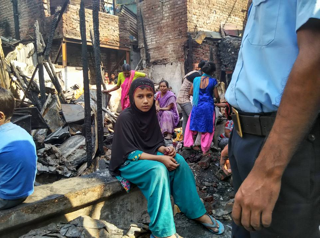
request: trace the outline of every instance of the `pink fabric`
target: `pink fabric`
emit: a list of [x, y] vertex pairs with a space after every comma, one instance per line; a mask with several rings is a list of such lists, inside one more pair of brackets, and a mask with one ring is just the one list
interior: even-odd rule
[[[213, 114], [213, 131], [212, 133], [206, 132], [208, 133], [201, 133], [201, 148], [203, 153], [205, 153], [209, 150], [214, 136], [215, 130], [215, 111]], [[195, 131], [191, 131], [190, 128], [190, 116], [189, 116], [186, 127], [184, 137], [184, 146], [189, 147], [193, 146], [194, 143], [193, 136], [197, 134], [199, 132]]]
[[130, 103], [128, 93], [132, 82], [135, 75], [135, 71], [133, 70], [131, 70], [131, 74], [130, 77], [125, 78], [125, 80], [121, 86], [122, 90], [121, 95], [121, 102], [122, 110], [129, 107], [130, 105]]

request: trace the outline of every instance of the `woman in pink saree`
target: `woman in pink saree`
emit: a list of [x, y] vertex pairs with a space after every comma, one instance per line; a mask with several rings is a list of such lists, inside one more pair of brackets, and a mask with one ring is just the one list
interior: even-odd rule
[[131, 84], [135, 79], [142, 77], [146, 77], [146, 74], [132, 70], [131, 69], [130, 65], [126, 64], [125, 63], [122, 67], [123, 72], [119, 73], [118, 78], [117, 84], [114, 88], [107, 90], [103, 90], [104, 93], [109, 93], [113, 91], [117, 90], [121, 87], [122, 88], [121, 97], [121, 104], [122, 110], [129, 107], [130, 105], [129, 99], [128, 95]]
[[176, 103], [176, 97], [174, 93], [170, 91], [169, 90], [169, 86], [167, 81], [163, 80], [159, 83], [159, 87], [160, 91], [156, 93], [156, 109], [161, 130], [163, 135], [165, 139], [171, 139], [172, 137], [172, 133], [174, 132], [174, 128], [178, 125], [179, 121], [179, 116]]

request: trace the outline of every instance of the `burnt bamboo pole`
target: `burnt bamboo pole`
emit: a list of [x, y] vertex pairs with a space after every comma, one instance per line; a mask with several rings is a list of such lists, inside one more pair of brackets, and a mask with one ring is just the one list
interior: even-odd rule
[[102, 78], [100, 67], [101, 66], [100, 47], [99, 21], [99, 17], [100, 1], [98, 0], [93, 0], [93, 17], [94, 39], [94, 45], [93, 45], [95, 61], [96, 78], [97, 96], [97, 118], [98, 134], [97, 132], [98, 140], [98, 152], [99, 156], [104, 154], [103, 143], [103, 136], [104, 132], [103, 123], [102, 102], [102, 94], [101, 90]]
[[84, 121], [85, 125], [85, 137], [86, 143], [87, 165], [88, 168], [91, 165], [92, 161], [92, 156], [93, 152], [92, 145], [91, 122], [91, 117], [90, 96], [89, 84], [88, 69], [88, 56], [87, 49], [86, 30], [85, 11], [84, 4], [84, 0], [81, 0], [79, 13], [80, 21], [80, 28], [82, 44], [82, 53], [83, 75], [84, 92], [85, 110], [85, 117]]

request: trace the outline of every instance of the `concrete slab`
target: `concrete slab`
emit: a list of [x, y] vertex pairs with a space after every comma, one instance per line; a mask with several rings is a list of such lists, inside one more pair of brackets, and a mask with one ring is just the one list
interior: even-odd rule
[[138, 221], [146, 211], [147, 207], [146, 200], [139, 190], [134, 188], [128, 195], [118, 181], [110, 176], [108, 171], [102, 171], [87, 176], [68, 179], [58, 181], [52, 184], [39, 186], [35, 188], [35, 192], [22, 204], [14, 208], [6, 210], [0, 212], [0, 237], [18, 237], [33, 229], [47, 225], [53, 222], [67, 222], [72, 220], [81, 215], [87, 215], [95, 219], [105, 220], [111, 222], [119, 227], [129, 227], [132, 221]]

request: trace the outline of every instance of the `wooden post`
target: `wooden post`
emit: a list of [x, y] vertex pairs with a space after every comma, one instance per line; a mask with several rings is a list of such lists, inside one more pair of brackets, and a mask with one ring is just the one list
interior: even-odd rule
[[130, 65], [130, 52], [128, 51], [126, 51], [126, 63]]
[[113, 0], [113, 14], [116, 15], [116, 0]]
[[39, 71], [38, 69], [39, 80], [40, 92], [41, 96], [40, 99], [42, 106], [43, 106], [46, 100], [45, 89], [44, 73], [43, 60], [43, 46], [41, 43], [41, 38], [39, 30], [39, 26], [38, 21], [36, 21], [34, 26], [35, 30], [35, 48], [37, 55], [38, 65]]
[[63, 38], [62, 45], [62, 62], [64, 70], [64, 73], [65, 87], [66, 92], [68, 88], [67, 69], [67, 42], [63, 41], [65, 40]]
[[62, 43], [62, 59], [63, 67], [67, 67], [67, 44], [64, 40]]
[[101, 155], [106, 154], [104, 153], [103, 144], [103, 140], [104, 130], [103, 123], [102, 102], [102, 94], [101, 89], [102, 79], [100, 67], [101, 66], [100, 47], [99, 21], [99, 17], [100, 1], [98, 0], [93, 0], [93, 16], [94, 38], [94, 45], [93, 45], [95, 61], [96, 76], [97, 104], [97, 118], [98, 136], [97, 134], [98, 140], [98, 154]]
[[18, 4], [18, 0], [12, 0], [13, 10], [14, 17], [15, 33], [15, 38], [18, 40], [20, 40], [20, 28], [19, 19]]
[[80, 28], [82, 44], [82, 54], [83, 74], [84, 90], [85, 112], [85, 121], [84, 119], [85, 127], [86, 148], [87, 162], [87, 167], [91, 166], [92, 161], [93, 151], [92, 144], [91, 123], [91, 117], [90, 96], [89, 82], [88, 73], [88, 56], [87, 49], [86, 30], [85, 11], [84, 4], [84, 0], [81, 0], [79, 13], [80, 23]]

